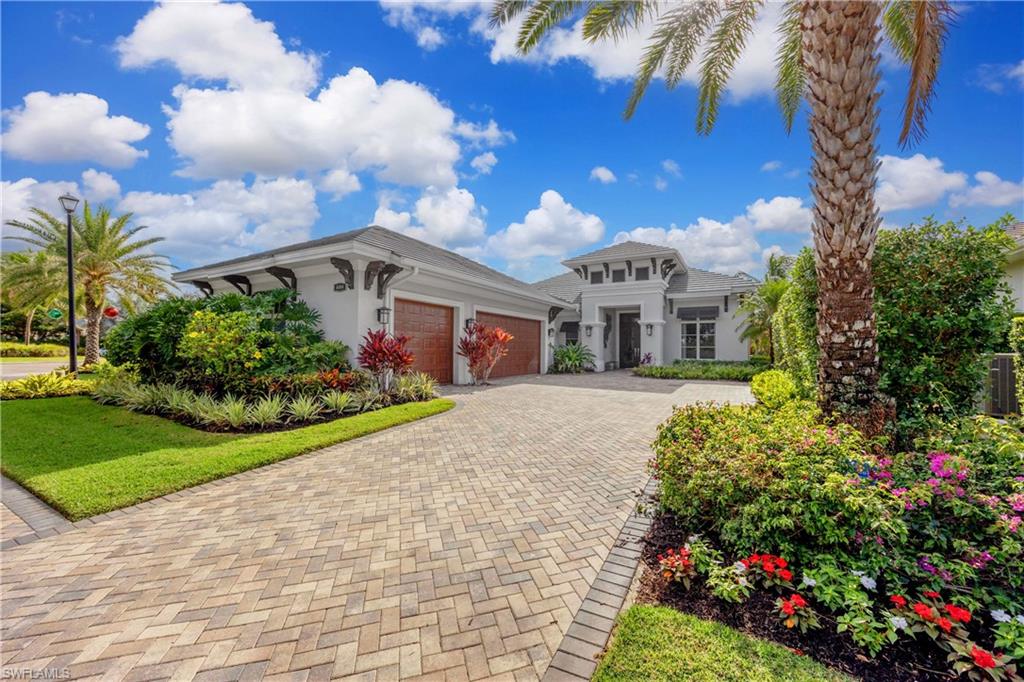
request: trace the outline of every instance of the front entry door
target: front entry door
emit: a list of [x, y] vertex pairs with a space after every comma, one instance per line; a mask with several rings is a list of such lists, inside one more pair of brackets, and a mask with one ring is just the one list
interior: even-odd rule
[[640, 362], [640, 336], [639, 313], [624, 313], [619, 315], [619, 366], [623, 368], [636, 367]]

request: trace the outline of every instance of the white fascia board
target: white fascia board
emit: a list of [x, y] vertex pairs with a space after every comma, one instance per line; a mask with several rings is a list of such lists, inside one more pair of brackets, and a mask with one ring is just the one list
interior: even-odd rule
[[665, 247], [643, 252], [626, 255], [600, 256], [589, 256], [585, 254], [560, 262], [572, 270], [574, 266], [607, 263], [615, 263], [633, 261], [635, 266], [637, 261], [653, 258], [662, 259], [673, 256], [685, 270], [686, 263], [679, 251], [670, 247]]
[[539, 291], [535, 294], [516, 288], [504, 286], [497, 282], [457, 272], [453, 272], [444, 268], [425, 263], [402, 255], [398, 260], [399, 264], [407, 265], [411, 267], [417, 267], [420, 271], [442, 279], [458, 283], [468, 284], [478, 287], [487, 289], [535, 303], [551, 306], [565, 307], [565, 302]]
[[201, 267], [173, 274], [172, 279], [179, 282], [184, 281], [215, 279], [234, 274], [244, 275], [263, 271], [267, 268], [273, 266], [289, 267], [293, 268], [317, 264], [317, 260], [327, 262], [330, 257], [351, 256], [361, 256], [368, 260], [379, 259], [388, 260], [392, 254], [387, 250], [359, 243], [354, 241], [312, 247], [221, 266]]

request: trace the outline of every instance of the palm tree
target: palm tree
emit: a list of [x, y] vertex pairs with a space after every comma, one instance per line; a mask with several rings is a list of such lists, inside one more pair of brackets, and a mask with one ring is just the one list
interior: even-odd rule
[[770, 363], [775, 364], [774, 347], [773, 318], [779, 306], [782, 297], [790, 284], [786, 273], [794, 260], [790, 257], [771, 253], [767, 262], [765, 279], [756, 291], [744, 297], [736, 311], [745, 315], [744, 323], [741, 327], [740, 339], [752, 342], [759, 352], [766, 345]]
[[[884, 3], [853, 0], [792, 0], [785, 8], [779, 28], [776, 92], [788, 131], [804, 98], [810, 105], [809, 125], [814, 156], [811, 171], [815, 199], [813, 229], [818, 284], [819, 402], [827, 414], [836, 414], [874, 433], [893, 412], [890, 400], [880, 395], [871, 264], [880, 219], [875, 202], [880, 33], [883, 29], [898, 56], [910, 64], [910, 77], [899, 143], [920, 139], [934, 89], [942, 49], [953, 12], [947, 1], [890, 0]], [[658, 0], [500, 0], [491, 11], [492, 26], [504, 25], [522, 16], [517, 45], [524, 54], [534, 48], [550, 29], [584, 9], [583, 36], [590, 41], [617, 39], [653, 26], [624, 115], [630, 118], [656, 74], [663, 76], [669, 89], [677, 86], [701, 49], [697, 131], [707, 135], [713, 128], [727, 80], [753, 29], [754, 21], [765, 0], [700, 0], [684, 3], [663, 3]]]
[[33, 319], [37, 309], [55, 306], [66, 294], [66, 265], [45, 251], [15, 251], [4, 253], [0, 262], [0, 270], [3, 280], [3, 300], [14, 310], [25, 315], [24, 332], [24, 343], [31, 344]]
[[[146, 226], [130, 226], [132, 213], [113, 217], [108, 209], [102, 206], [95, 213], [86, 201], [81, 215], [73, 217], [74, 269], [86, 320], [85, 365], [99, 361], [99, 342], [103, 310], [110, 300], [131, 301], [137, 298], [149, 303], [170, 290], [171, 285], [163, 276], [162, 270], [167, 267], [167, 258], [147, 251], [149, 247], [163, 239], [159, 237], [140, 239], [134, 238]], [[63, 221], [40, 209], [34, 208], [28, 221], [12, 220], [6, 224], [23, 230], [29, 235], [10, 237], [37, 247], [43, 253], [63, 261], [66, 248], [66, 227]], [[19, 285], [17, 278], [10, 284]]]

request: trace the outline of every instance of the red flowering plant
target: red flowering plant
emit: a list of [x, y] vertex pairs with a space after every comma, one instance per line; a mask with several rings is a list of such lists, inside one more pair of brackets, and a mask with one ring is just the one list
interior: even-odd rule
[[805, 633], [810, 629], [820, 627], [817, 615], [804, 598], [799, 593], [794, 593], [788, 598], [777, 598], [776, 603], [780, 617], [787, 628], [798, 628]]
[[953, 642], [966, 640], [967, 636], [966, 624], [971, 621], [972, 615], [969, 610], [951, 603], [944, 603], [940, 594], [934, 591], [923, 591], [919, 600], [912, 601], [899, 594], [889, 596], [889, 601], [893, 607], [893, 619], [904, 627], [898, 628], [913, 633], [925, 633], [945, 649], [950, 650]]
[[464, 336], [460, 339], [457, 350], [458, 355], [467, 359], [469, 370], [475, 385], [486, 384], [491, 373], [499, 360], [508, 354], [508, 347], [514, 337], [500, 327], [490, 327], [474, 321], [467, 328]]
[[739, 561], [746, 570], [748, 580], [754, 583], [760, 583], [766, 587], [791, 587], [793, 575], [785, 558], [769, 554], [762, 554], [754, 553]]
[[1000, 682], [1007, 680], [1021, 680], [1017, 673], [1017, 668], [1012, 659], [1004, 653], [998, 652], [991, 652], [968, 640], [958, 640], [952, 643], [952, 650], [947, 659], [952, 665], [953, 671], [972, 680], [984, 680]]
[[382, 394], [390, 391], [393, 378], [409, 370], [414, 362], [414, 355], [406, 349], [408, 338], [404, 336], [393, 336], [384, 329], [367, 331], [359, 348], [358, 361], [361, 366], [372, 373]]
[[689, 589], [691, 579], [697, 575], [696, 567], [692, 559], [689, 547], [684, 546], [677, 551], [673, 548], [669, 548], [665, 553], [658, 556], [659, 567], [664, 578], [676, 582], [682, 582], [685, 588]]

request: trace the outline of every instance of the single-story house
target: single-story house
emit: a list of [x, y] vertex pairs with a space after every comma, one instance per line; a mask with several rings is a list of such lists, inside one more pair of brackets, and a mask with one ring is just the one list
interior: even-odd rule
[[378, 226], [368, 227], [175, 273], [175, 282], [192, 284], [207, 295], [235, 290], [244, 294], [286, 286], [293, 289], [323, 316], [321, 323], [326, 337], [343, 341], [355, 351], [368, 328], [383, 328], [408, 337], [417, 370], [428, 372], [443, 383], [467, 383], [471, 380], [464, 360], [455, 353], [460, 334], [471, 320], [503, 327], [515, 337], [509, 352], [492, 373], [493, 378], [547, 372], [553, 345], [576, 340], [589, 346], [599, 360], [596, 370], [636, 365], [647, 352], [656, 364], [680, 358], [745, 360], [748, 346], [739, 340], [740, 320], [733, 318], [740, 294], [754, 290], [758, 282], [747, 275], [728, 276], [686, 267], [680, 252], [670, 248], [627, 242], [565, 261], [569, 273], [530, 285], [458, 254]]
[[1006, 232], [1015, 240], [1016, 246], [1008, 255], [1006, 271], [1006, 277], [1012, 291], [1012, 295], [1015, 305], [1015, 311], [1019, 314], [1024, 314], [1024, 222], [1018, 222], [1006, 228]]

